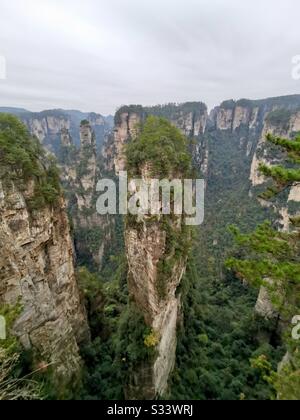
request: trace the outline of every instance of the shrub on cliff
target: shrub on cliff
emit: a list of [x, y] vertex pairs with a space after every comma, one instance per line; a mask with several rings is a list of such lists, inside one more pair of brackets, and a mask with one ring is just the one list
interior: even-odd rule
[[35, 210], [47, 205], [53, 205], [60, 195], [60, 187], [59, 174], [54, 160], [45, 156], [45, 152], [36, 138], [31, 136], [26, 128], [16, 117], [6, 114], [0, 114], [0, 179], [5, 182], [14, 181], [20, 186], [24, 186], [29, 180], [35, 180], [35, 195], [28, 200], [29, 207]]

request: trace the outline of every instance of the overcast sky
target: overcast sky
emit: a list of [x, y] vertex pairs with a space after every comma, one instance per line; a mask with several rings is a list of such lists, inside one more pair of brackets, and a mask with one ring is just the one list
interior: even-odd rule
[[104, 114], [113, 113], [119, 105], [132, 103], [149, 104], [202, 100], [212, 107], [225, 99], [246, 97], [259, 98], [300, 93], [300, 80], [296, 81], [291, 77], [293, 56], [300, 54], [300, 0], [253, 0], [246, 2], [239, 0], [34, 0], [0, 0], [0, 54], [7, 59], [7, 80], [0, 80], [0, 106], [24, 107], [35, 111], [52, 108], [68, 108], [99, 112]]

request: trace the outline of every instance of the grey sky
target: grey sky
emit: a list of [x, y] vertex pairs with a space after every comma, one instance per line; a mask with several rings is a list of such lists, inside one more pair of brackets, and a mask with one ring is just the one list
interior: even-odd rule
[[253, 0], [249, 2], [236, 0], [68, 0], [0, 0], [0, 55], [5, 56], [7, 63], [7, 80], [0, 80], [0, 106], [14, 106], [37, 110], [60, 107], [100, 112], [104, 114], [113, 113], [119, 105], [132, 103], [150, 104], [203, 100], [210, 108], [225, 99], [245, 97], [254, 98], [300, 93], [300, 81], [291, 79], [292, 57], [300, 54], [300, 0]]

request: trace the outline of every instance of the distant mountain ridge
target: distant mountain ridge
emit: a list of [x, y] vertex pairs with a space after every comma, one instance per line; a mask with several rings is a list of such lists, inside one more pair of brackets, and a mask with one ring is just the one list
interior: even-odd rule
[[92, 128], [95, 133], [97, 146], [98, 150], [101, 150], [107, 135], [111, 132], [113, 125], [113, 116], [106, 116], [92, 112], [88, 113], [75, 110], [68, 110], [58, 109], [46, 110], [39, 112], [32, 112], [22, 108], [4, 107], [0, 107], [0, 113], [9, 113], [18, 117], [28, 127], [29, 131], [39, 139], [41, 143], [51, 151], [57, 154], [61, 144], [61, 136], [67, 130], [72, 139], [73, 143], [78, 146], [80, 145], [80, 127], [81, 121], [86, 120], [90, 122]]

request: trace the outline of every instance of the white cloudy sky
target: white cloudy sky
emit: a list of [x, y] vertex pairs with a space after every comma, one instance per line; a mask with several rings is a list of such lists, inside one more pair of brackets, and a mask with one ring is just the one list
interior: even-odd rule
[[211, 107], [225, 99], [245, 97], [254, 98], [300, 93], [300, 80], [296, 81], [291, 78], [292, 57], [300, 54], [300, 0], [253, 0], [246, 2], [238, 0], [7, 0], [0, 0], [0, 55], [5, 56], [7, 64], [7, 80], [0, 80], [0, 106], [14, 106], [37, 110], [58, 107], [78, 109], [112, 114], [119, 105], [131, 103], [149, 104], [202, 100]]

